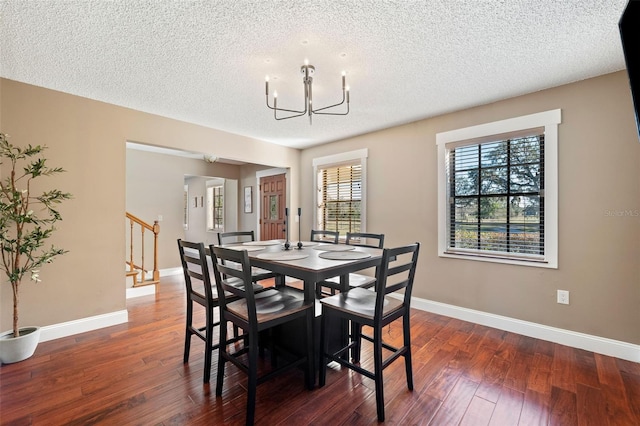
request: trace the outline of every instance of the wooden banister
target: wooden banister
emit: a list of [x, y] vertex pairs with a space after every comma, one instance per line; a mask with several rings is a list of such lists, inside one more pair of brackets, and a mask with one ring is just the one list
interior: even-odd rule
[[[160, 231], [160, 227], [157, 219], [152, 225], [142, 220], [129, 212], [126, 212], [126, 217], [129, 221], [130, 227], [130, 237], [129, 258], [126, 262], [129, 267], [127, 274], [133, 277], [134, 287], [142, 285], [153, 284], [157, 284], [159, 281], [158, 256], [158, 235]], [[149, 281], [145, 274], [149, 271], [145, 268], [145, 230], [152, 231], [154, 235], [153, 244], [153, 268], [152, 277]], [[137, 225], [140, 229], [140, 239], [141, 245], [138, 264], [134, 259], [138, 260], [138, 256], [135, 255], [136, 251], [134, 245], [134, 227]], [[140, 271], [140, 280], [137, 277], [136, 271]]]

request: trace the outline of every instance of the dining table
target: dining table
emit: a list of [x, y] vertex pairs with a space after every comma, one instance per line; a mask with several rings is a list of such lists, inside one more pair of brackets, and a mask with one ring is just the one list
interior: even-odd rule
[[[247, 250], [252, 266], [275, 272], [284, 276], [296, 278], [302, 281], [305, 301], [315, 300], [317, 283], [336, 276], [340, 277], [340, 291], [347, 291], [349, 287], [349, 274], [377, 266], [381, 263], [382, 255], [382, 249], [340, 244], [335, 244], [301, 241], [298, 249], [298, 242], [290, 243], [289, 249], [285, 250], [283, 240], [272, 240], [268, 241], [255, 241], [243, 243], [241, 247]], [[237, 250], [241, 248], [236, 245]]]
[[[252, 267], [257, 267], [281, 274], [281, 282], [275, 285], [284, 285], [284, 277], [292, 277], [302, 281], [303, 285], [304, 300], [308, 302], [315, 302], [316, 308], [314, 325], [315, 345], [319, 351], [319, 324], [321, 311], [320, 305], [316, 300], [316, 287], [317, 283], [336, 276], [340, 276], [340, 292], [349, 290], [349, 274], [379, 266], [382, 259], [382, 249], [351, 245], [304, 241], [290, 243], [287, 250], [285, 240], [270, 240], [268, 241], [250, 241], [242, 243], [228, 244], [223, 247], [247, 251]], [[342, 320], [337, 337], [340, 345], [344, 345], [348, 338], [348, 324]]]

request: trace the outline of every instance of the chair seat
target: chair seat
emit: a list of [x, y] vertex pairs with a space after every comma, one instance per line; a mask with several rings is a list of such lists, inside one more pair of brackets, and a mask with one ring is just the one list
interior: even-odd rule
[[[257, 318], [259, 323], [267, 322], [275, 320], [309, 308], [312, 303], [305, 303], [301, 293], [299, 298], [295, 293], [273, 289], [269, 289], [255, 294], [255, 298]], [[248, 322], [248, 312], [246, 299], [241, 299], [227, 304], [228, 311]]]
[[[349, 273], [349, 287], [352, 288], [358, 287], [363, 288], [369, 288], [374, 285], [376, 280], [375, 277], [370, 276], [361, 274], [353, 273]], [[340, 282], [340, 277], [333, 277], [322, 282], [322, 285], [327, 287], [331, 286], [332, 288], [335, 283], [335, 288], [338, 289]], [[325, 285], [324, 283], [329, 283], [329, 285]]]
[[[223, 280], [224, 285], [226, 286], [233, 287], [238, 289], [243, 290], [244, 284], [243, 280], [239, 278], [235, 277], [227, 277], [227, 279]], [[258, 292], [264, 289], [265, 288], [261, 285], [254, 282], [253, 284], [253, 288], [254, 292]], [[216, 294], [216, 298], [217, 296], [217, 292], [215, 288], [213, 289]]]
[[[345, 312], [370, 321], [373, 321], [376, 300], [376, 293], [370, 290], [359, 288], [353, 288], [346, 292], [320, 299], [320, 303], [324, 306], [332, 308], [339, 311]], [[387, 316], [402, 308], [404, 301], [389, 297], [384, 297], [382, 316]]]

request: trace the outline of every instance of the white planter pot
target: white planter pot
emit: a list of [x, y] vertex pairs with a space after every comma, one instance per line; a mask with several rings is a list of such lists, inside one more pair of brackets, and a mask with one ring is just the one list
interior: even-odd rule
[[33, 355], [39, 342], [41, 329], [38, 327], [22, 327], [20, 330], [20, 336], [16, 338], [13, 337], [13, 330], [7, 331], [0, 334], [0, 362], [3, 364], [13, 363], [25, 360]]

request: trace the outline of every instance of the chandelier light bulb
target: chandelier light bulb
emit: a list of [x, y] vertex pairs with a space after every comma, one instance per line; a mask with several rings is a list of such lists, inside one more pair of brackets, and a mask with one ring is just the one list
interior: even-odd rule
[[274, 91], [274, 98], [277, 98], [278, 94], [277, 95], [277, 91]]

